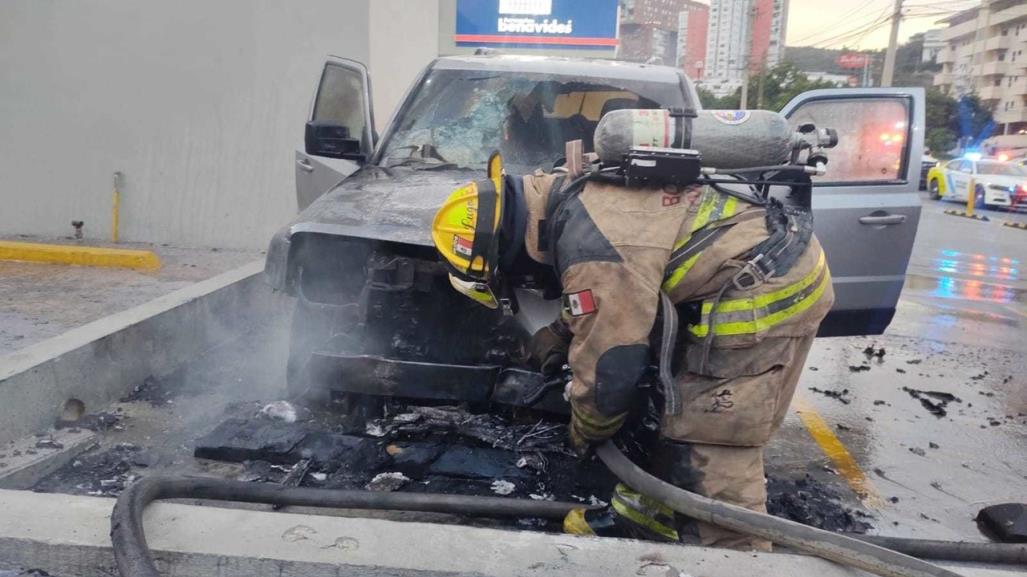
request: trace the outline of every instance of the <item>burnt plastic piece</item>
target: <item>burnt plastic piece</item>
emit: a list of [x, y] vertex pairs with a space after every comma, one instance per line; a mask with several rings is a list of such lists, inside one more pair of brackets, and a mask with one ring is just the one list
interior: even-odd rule
[[976, 518], [980, 530], [991, 538], [1008, 543], [1027, 543], [1027, 504], [1019, 503], [1006, 503], [991, 506], [981, 509]]

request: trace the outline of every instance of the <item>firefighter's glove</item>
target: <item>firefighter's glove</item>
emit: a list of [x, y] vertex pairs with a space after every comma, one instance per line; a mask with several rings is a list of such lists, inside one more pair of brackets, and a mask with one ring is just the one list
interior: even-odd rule
[[529, 350], [532, 364], [546, 376], [555, 376], [567, 362], [571, 333], [564, 323], [558, 320], [551, 324], [538, 330], [533, 336], [529, 345]]

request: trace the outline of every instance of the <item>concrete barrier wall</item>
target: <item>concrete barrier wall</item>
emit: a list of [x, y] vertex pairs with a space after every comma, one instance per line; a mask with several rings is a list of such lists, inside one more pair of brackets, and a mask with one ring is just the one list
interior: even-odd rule
[[289, 297], [271, 291], [263, 278], [263, 260], [249, 264], [142, 305], [69, 331], [64, 334], [0, 358], [0, 444], [41, 430], [53, 424], [62, 403], [71, 397], [83, 400], [88, 411], [97, 410], [128, 393], [148, 376], [164, 376], [216, 345], [238, 337], [259, 323], [283, 322], [291, 310]]

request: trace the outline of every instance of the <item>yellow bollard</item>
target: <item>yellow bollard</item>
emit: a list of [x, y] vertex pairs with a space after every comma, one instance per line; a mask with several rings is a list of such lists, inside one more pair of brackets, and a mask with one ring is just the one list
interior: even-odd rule
[[121, 173], [119, 172], [114, 172], [113, 175], [112, 212], [112, 241], [117, 243], [119, 239], [119, 220], [120, 194], [118, 186]]
[[975, 190], [975, 184], [973, 179], [971, 178], [968, 185], [968, 193], [967, 203], [966, 214], [969, 218], [974, 216], [974, 209], [976, 197]]

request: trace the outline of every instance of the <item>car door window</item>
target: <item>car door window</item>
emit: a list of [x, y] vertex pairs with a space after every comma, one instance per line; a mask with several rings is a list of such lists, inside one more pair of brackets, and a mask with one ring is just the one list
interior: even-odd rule
[[814, 179], [818, 185], [885, 182], [895, 182], [904, 180], [908, 158], [908, 142], [910, 135], [908, 102], [903, 99], [854, 98], [850, 99], [827, 99], [805, 103], [788, 118], [793, 127], [812, 122], [817, 128], [834, 128], [840, 137], [837, 147], [829, 153], [829, 161], [826, 175]]
[[964, 169], [963, 165], [965, 161], [954, 160], [947, 163], [946, 168], [951, 171], [963, 171]]
[[367, 112], [365, 98], [364, 76], [359, 70], [336, 65], [328, 64], [324, 69], [311, 117], [314, 122], [328, 122], [347, 127], [353, 138], [360, 138], [366, 128]]

